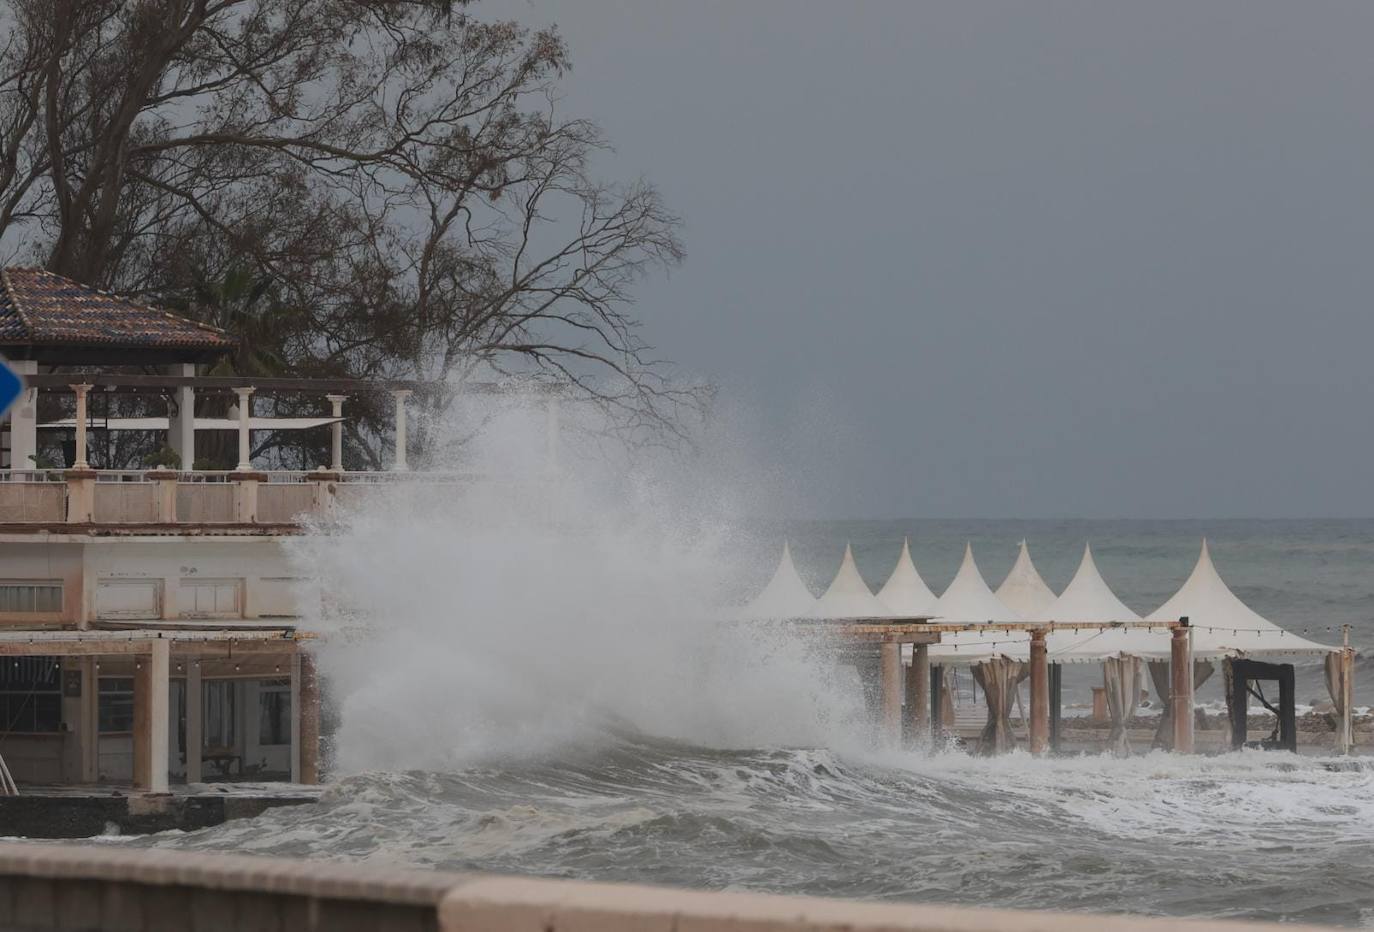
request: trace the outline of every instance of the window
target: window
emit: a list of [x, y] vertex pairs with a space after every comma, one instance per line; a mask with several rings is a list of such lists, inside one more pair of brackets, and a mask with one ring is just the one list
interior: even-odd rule
[[204, 696], [203, 719], [203, 743], [208, 748], [229, 748], [236, 745], [236, 728], [235, 703], [237, 682], [233, 680], [210, 680], [203, 683]]
[[0, 722], [5, 733], [22, 732], [58, 732], [62, 723], [60, 668], [58, 658], [36, 656], [7, 659], [0, 663]]
[[241, 579], [182, 579], [180, 583], [180, 609], [182, 617], [241, 617]]
[[0, 612], [9, 613], [58, 613], [62, 611], [63, 586], [60, 580], [43, 580], [41, 581], [8, 581], [0, 584]]
[[103, 579], [98, 581], [95, 596], [95, 608], [98, 619], [156, 619], [162, 616], [162, 581], [153, 579]]
[[261, 681], [259, 688], [259, 735], [258, 744], [263, 745], [289, 745], [291, 741], [291, 697], [289, 680]]
[[134, 681], [132, 677], [101, 677], [99, 681], [98, 702], [98, 732], [103, 733], [131, 732], [133, 728], [134, 712]]

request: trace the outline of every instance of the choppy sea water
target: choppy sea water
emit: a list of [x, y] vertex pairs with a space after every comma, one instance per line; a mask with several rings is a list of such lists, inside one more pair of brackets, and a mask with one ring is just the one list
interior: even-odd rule
[[[196, 833], [171, 833], [118, 843], [329, 858], [372, 863], [956, 904], [1306, 921], [1359, 927], [1374, 925], [1374, 761], [1253, 752], [1189, 758], [1153, 753], [1122, 760], [1103, 757], [974, 759], [962, 754], [881, 753], [823, 748], [716, 749], [609, 732], [600, 740], [448, 772], [374, 772], [348, 777], [332, 786], [319, 804], [279, 810]], [[1205, 533], [1224, 578], [1257, 610], [1318, 640], [1336, 641], [1341, 624], [1351, 623], [1356, 644], [1374, 642], [1374, 522], [910, 522], [822, 522], [766, 529], [749, 542], [756, 577], [771, 570], [774, 542], [783, 532], [792, 538], [800, 569], [819, 587], [851, 540], [861, 570], [875, 589], [891, 568], [903, 535], [910, 534], [917, 563], [936, 591], [952, 576], [966, 540], [972, 541], [986, 577], [996, 586], [1024, 536], [1044, 576], [1058, 590], [1071, 576], [1085, 539], [1091, 539], [1103, 574], [1128, 604], [1142, 612], [1156, 608], [1187, 576]], [[1305, 666], [1299, 698], [1321, 698], [1315, 665]], [[1361, 663], [1357, 705], [1374, 695], [1368, 664]]]

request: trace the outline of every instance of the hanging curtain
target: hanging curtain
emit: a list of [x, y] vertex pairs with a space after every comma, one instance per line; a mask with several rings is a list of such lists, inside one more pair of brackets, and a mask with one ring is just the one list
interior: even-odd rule
[[[1171, 663], [1167, 660], [1150, 660], [1147, 665], [1156, 695], [1163, 704], [1159, 723], [1151, 748], [1173, 750], [1173, 713]], [[1214, 672], [1214, 665], [1210, 660], [1194, 661], [1193, 672], [1193, 682], [1194, 694], [1210, 677]]]
[[1345, 713], [1345, 703], [1348, 691], [1346, 683], [1348, 668], [1344, 662], [1344, 651], [1328, 653], [1325, 658], [1325, 680], [1335, 708], [1337, 719], [1336, 748], [1343, 752], [1351, 745], [1351, 736], [1347, 727], [1349, 723]]
[[986, 755], [1005, 753], [1015, 749], [1017, 742], [1010, 724], [1010, 714], [1015, 702], [1017, 685], [1026, 674], [1026, 664], [999, 657], [975, 665], [972, 669], [973, 676], [985, 695], [987, 701], [988, 717], [978, 743], [978, 753]]
[[1137, 683], [1140, 672], [1140, 659], [1133, 657], [1117, 657], [1104, 660], [1104, 681], [1111, 724], [1108, 740], [1108, 748], [1118, 757], [1128, 756], [1130, 750], [1127, 731], [1129, 721], [1136, 711], [1139, 695]]

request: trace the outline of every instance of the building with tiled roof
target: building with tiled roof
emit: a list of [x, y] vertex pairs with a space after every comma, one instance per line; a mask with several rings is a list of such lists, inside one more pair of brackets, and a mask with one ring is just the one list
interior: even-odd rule
[[132, 364], [208, 362], [231, 351], [235, 340], [223, 330], [83, 284], [36, 267], [0, 269], [0, 352], [11, 360], [26, 359], [55, 364]]

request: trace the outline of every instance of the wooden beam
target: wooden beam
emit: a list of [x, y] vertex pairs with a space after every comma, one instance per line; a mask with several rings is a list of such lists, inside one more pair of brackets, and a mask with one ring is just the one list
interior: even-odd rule
[[907, 719], [912, 740], [923, 744], [930, 734], [929, 707], [930, 679], [929, 649], [926, 644], [913, 645], [912, 662], [907, 672]]

